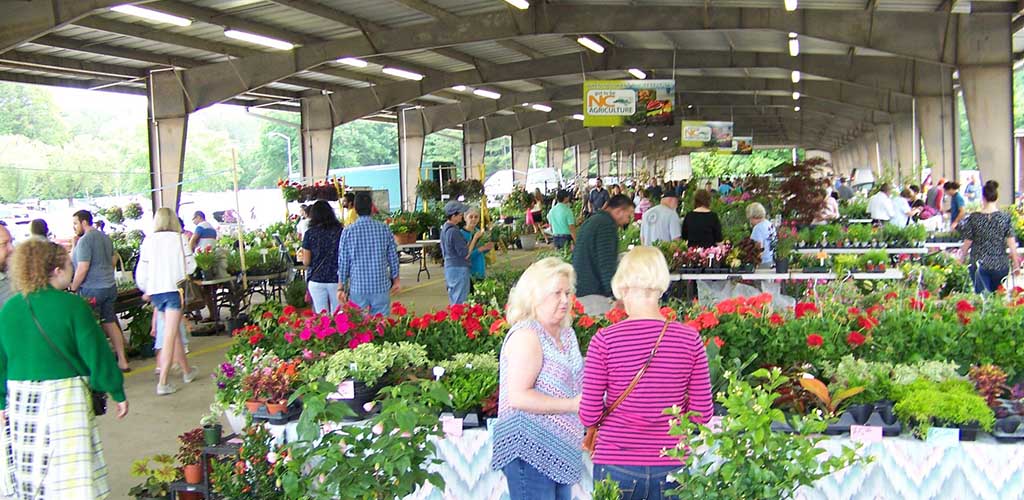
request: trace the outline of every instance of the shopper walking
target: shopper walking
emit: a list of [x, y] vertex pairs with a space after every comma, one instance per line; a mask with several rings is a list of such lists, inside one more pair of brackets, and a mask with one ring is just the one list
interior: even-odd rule
[[571, 195], [569, 191], [565, 190], [559, 190], [556, 195], [556, 202], [552, 207], [548, 213], [548, 219], [553, 236], [553, 244], [556, 249], [561, 249], [570, 244], [575, 240], [576, 228], [576, 220], [571, 207]]
[[717, 214], [710, 210], [711, 198], [711, 192], [707, 190], [701, 190], [696, 192], [694, 199], [695, 208], [684, 216], [681, 231], [681, 238], [686, 239], [689, 247], [708, 248], [716, 245], [723, 240], [721, 224]]
[[557, 258], [549, 257], [536, 262], [525, 271], [510, 293], [507, 319], [512, 326], [506, 334], [500, 352], [498, 419], [493, 431], [492, 470], [501, 470], [506, 476], [511, 500], [571, 500], [571, 486], [581, 480], [583, 466], [580, 448], [583, 431], [578, 416], [583, 370], [583, 361], [569, 315], [574, 289], [575, 276], [572, 267]]
[[157, 395], [167, 395], [175, 392], [179, 389], [167, 381], [172, 363], [182, 367], [184, 384], [191, 383], [198, 374], [198, 368], [189, 366], [179, 329], [183, 313], [183, 302], [178, 283], [195, 271], [196, 261], [187, 241], [183, 238], [178, 217], [170, 208], [165, 207], [157, 210], [154, 216], [154, 232], [143, 240], [140, 250], [139, 262], [136, 271], [136, 284], [144, 294], [143, 299], [152, 302], [155, 311], [164, 314], [164, 340], [159, 367], [160, 371], [156, 391]]
[[192, 221], [196, 228], [190, 239], [190, 247], [193, 252], [197, 249], [201, 249], [214, 246], [218, 237], [217, 230], [206, 219], [204, 211], [196, 211], [193, 216]]
[[[988, 181], [982, 189], [982, 206], [980, 210], [965, 218], [961, 224], [960, 232], [964, 240], [961, 250], [962, 260], [968, 264], [974, 281], [974, 290], [978, 293], [995, 291], [1011, 269], [1015, 273], [1019, 270], [1021, 258], [1018, 254], [1016, 237], [1009, 214], [1000, 210], [997, 203], [999, 184], [995, 181]], [[1009, 260], [1006, 256], [1009, 248]]]
[[309, 208], [310, 224], [302, 240], [302, 261], [308, 270], [307, 276], [309, 293], [312, 299], [314, 312], [323, 312], [334, 313], [338, 308], [339, 304], [337, 296], [338, 257], [339, 245], [342, 233], [342, 225], [327, 201], [318, 200]]
[[110, 496], [102, 444], [92, 407], [89, 387], [109, 394], [116, 403], [118, 419], [125, 418], [129, 409], [123, 386], [123, 378], [104, 335], [87, 303], [80, 297], [62, 291], [72, 280], [71, 262], [66, 249], [52, 242], [29, 240], [19, 245], [12, 255], [13, 282], [18, 294], [10, 298], [0, 313], [0, 420], [10, 434], [10, 455], [4, 457], [13, 477], [14, 499], [104, 499]]
[[467, 206], [457, 201], [449, 201], [444, 208], [445, 214], [447, 219], [441, 230], [441, 249], [444, 260], [444, 272], [448, 296], [450, 304], [464, 304], [468, 297], [470, 285], [470, 251], [468, 243], [462, 234], [459, 225], [463, 221]]
[[712, 395], [706, 353], [698, 332], [693, 328], [664, 318], [659, 311], [659, 299], [669, 286], [669, 271], [661, 251], [650, 247], [636, 247], [624, 257], [613, 280], [614, 295], [624, 303], [627, 319], [598, 331], [589, 345], [585, 365], [579, 417], [584, 426], [598, 426], [599, 430], [594, 457], [594, 477], [603, 479], [608, 475], [621, 486], [622, 498], [661, 500], [672, 482], [666, 475], [679, 470], [678, 460], [663, 455], [662, 450], [676, 447], [680, 437], [669, 435], [669, 422], [662, 413], [665, 408], [679, 406], [684, 413], [697, 412], [696, 422], [707, 423], [712, 415]]
[[945, 183], [943, 187], [945, 196], [949, 198], [950, 202], [950, 230], [955, 231], [961, 221], [965, 217], [966, 213], [964, 209], [965, 201], [963, 197], [959, 192], [960, 186], [958, 182], [950, 181]]
[[543, 230], [543, 213], [545, 206], [544, 196], [538, 187], [533, 194], [533, 198], [530, 207], [527, 206], [526, 223], [530, 230], [538, 235], [538, 238], [547, 242], [547, 236]]
[[13, 239], [12, 235], [6, 226], [0, 223], [0, 309], [2, 309], [5, 303], [13, 295], [12, 282], [8, 273], [8, 262], [14, 250]]
[[761, 260], [761, 264], [769, 266], [773, 264], [773, 244], [777, 239], [775, 226], [767, 218], [766, 210], [762, 204], [755, 202], [748, 205], [746, 209], [746, 214], [749, 224], [753, 227], [750, 238], [761, 245], [762, 249]]
[[642, 217], [641, 228], [641, 241], [643, 245], [652, 245], [658, 242], [679, 240], [681, 236], [681, 224], [678, 212], [679, 200], [673, 190], [665, 190], [665, 194], [661, 199], [660, 204], [646, 211]]
[[374, 314], [388, 315], [390, 308], [390, 295], [399, 291], [400, 287], [398, 254], [394, 238], [389, 228], [381, 222], [372, 219], [372, 201], [368, 193], [362, 192], [356, 195], [354, 199], [355, 210], [358, 215], [357, 221], [343, 230], [339, 243], [338, 256], [338, 299], [340, 304], [350, 301]]
[[116, 354], [119, 368], [126, 372], [130, 370], [125, 353], [125, 341], [114, 310], [117, 292], [114, 268], [115, 253], [111, 239], [104, 233], [94, 228], [92, 213], [86, 210], [79, 210], [73, 214], [72, 221], [75, 234], [72, 243], [72, 259], [74, 266], [74, 277], [70, 285], [70, 292], [78, 293], [91, 302], [99, 317], [103, 329], [111, 343]]
[[611, 299], [612, 295], [611, 280], [615, 273], [618, 263], [618, 229], [632, 221], [634, 208], [632, 200], [623, 195], [615, 195], [607, 202], [604, 209], [596, 212], [582, 224], [577, 233], [577, 239], [572, 262], [577, 278], [577, 288], [580, 301], [589, 315], [602, 314], [611, 308]]
[[486, 261], [485, 254], [493, 250], [494, 246], [494, 242], [481, 243], [479, 239], [484, 238], [486, 234], [479, 226], [481, 218], [479, 209], [475, 207], [469, 207], [465, 213], [465, 227], [460, 231], [468, 243], [468, 248], [470, 252], [470, 264], [471, 280], [481, 280], [486, 278]]

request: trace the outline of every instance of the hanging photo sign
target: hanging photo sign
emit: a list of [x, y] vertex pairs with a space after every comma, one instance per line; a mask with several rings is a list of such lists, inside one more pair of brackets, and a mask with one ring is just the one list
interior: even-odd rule
[[733, 122], [691, 121], [681, 121], [681, 128], [682, 136], [680, 146], [685, 147], [724, 151], [733, 151]]
[[752, 155], [753, 147], [753, 138], [750, 136], [735, 136], [733, 139], [733, 149], [732, 153], [738, 155]]
[[675, 80], [586, 80], [583, 87], [584, 101], [584, 127], [646, 126], [674, 125], [673, 113], [675, 106]]

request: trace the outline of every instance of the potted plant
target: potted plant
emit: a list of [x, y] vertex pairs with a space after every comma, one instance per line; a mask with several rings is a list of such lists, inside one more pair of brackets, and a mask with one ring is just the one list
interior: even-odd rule
[[401, 245], [415, 243], [419, 236], [424, 231], [414, 214], [399, 211], [393, 214], [387, 221], [389, 227], [394, 235], [396, 244]]
[[282, 415], [287, 412], [289, 399], [294, 390], [294, 386], [297, 376], [297, 363], [293, 361], [283, 361], [275, 367], [269, 375], [265, 375], [262, 386], [263, 395], [266, 399], [266, 403], [267, 411], [271, 416]]
[[[729, 384], [728, 373], [740, 374], [746, 373], [748, 368], [752, 365], [758, 356], [755, 351], [743, 362], [739, 358], [723, 359], [720, 343], [713, 341], [708, 341], [705, 346], [709, 370], [709, 376], [712, 388], [712, 396], [728, 392]], [[714, 415], [724, 415], [726, 411], [724, 406], [715, 401], [714, 406]]]
[[451, 405], [456, 417], [463, 418], [469, 413], [478, 412], [484, 403], [498, 388], [498, 361], [492, 354], [484, 354], [458, 353], [450, 360], [440, 363], [444, 371], [439, 380], [452, 396], [452, 401]]
[[847, 235], [854, 244], [859, 247], [865, 247], [871, 242], [873, 235], [873, 229], [871, 225], [867, 224], [851, 224], [847, 231]]
[[206, 446], [214, 446], [219, 445], [222, 437], [222, 425], [220, 421], [220, 416], [223, 410], [219, 404], [215, 403], [210, 406], [210, 413], [201, 419], [201, 423], [203, 431], [204, 442]]
[[985, 398], [986, 402], [990, 407], [995, 408], [1003, 404], [998, 399], [1010, 389], [1006, 384], [1008, 376], [1006, 372], [996, 365], [988, 364], [980, 366], [972, 366], [969, 371], [969, 379], [974, 383], [978, 394]]
[[773, 255], [776, 273], [787, 273], [789, 269], [790, 260], [794, 252], [794, 247], [797, 241], [797, 237], [794, 229], [790, 227], [781, 227], [777, 232], [777, 236], [773, 244], [774, 246]]
[[201, 462], [202, 458], [204, 439], [203, 428], [195, 428], [178, 436], [180, 446], [177, 456], [178, 463], [182, 464], [185, 480], [189, 484], [199, 484], [202, 480], [203, 475]]
[[143, 213], [143, 209], [141, 204], [137, 202], [131, 202], [123, 207], [122, 211], [125, 218], [135, 220], [141, 219]]
[[169, 484], [177, 479], [178, 473], [173, 456], [165, 454], [159, 454], [132, 462], [131, 471], [131, 476], [143, 478], [143, 482], [133, 487], [128, 491], [129, 495], [134, 497], [138, 500], [170, 500]]
[[441, 190], [439, 185], [436, 181], [428, 179], [423, 179], [418, 182], [416, 189], [417, 195], [425, 202], [437, 201], [441, 199]]
[[924, 437], [932, 426], [947, 427], [960, 427], [960, 439], [966, 441], [973, 441], [979, 428], [988, 431], [992, 430], [995, 418], [992, 410], [983, 398], [974, 393], [973, 385], [969, 381], [954, 380], [938, 383], [921, 379], [899, 390], [902, 396], [895, 406], [895, 411], [901, 420], [907, 421], [914, 429], [915, 436]]

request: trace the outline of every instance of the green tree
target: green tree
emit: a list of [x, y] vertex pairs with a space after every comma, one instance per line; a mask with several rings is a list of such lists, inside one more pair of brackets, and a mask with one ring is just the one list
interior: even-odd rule
[[725, 155], [712, 152], [695, 152], [690, 155], [693, 173], [693, 177], [698, 179], [726, 177], [742, 177], [748, 175], [763, 175], [780, 164], [792, 161], [791, 150], [787, 149], [771, 149], [767, 150], [754, 150], [751, 155]]
[[435, 161], [449, 161], [454, 163], [456, 167], [460, 169], [463, 165], [462, 150], [462, 132], [457, 130], [446, 130], [427, 135], [424, 146], [423, 162], [428, 163]]
[[505, 136], [492, 139], [485, 144], [485, 172], [487, 177], [500, 170], [508, 169], [512, 168], [511, 147], [511, 136]]
[[67, 137], [66, 130], [48, 89], [37, 86], [0, 82], [0, 135], [20, 135], [49, 144], [61, 144]]

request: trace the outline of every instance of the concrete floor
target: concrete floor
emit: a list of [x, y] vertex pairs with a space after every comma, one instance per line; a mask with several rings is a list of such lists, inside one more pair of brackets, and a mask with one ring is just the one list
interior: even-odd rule
[[[138, 360], [131, 363], [133, 371], [126, 374], [125, 387], [130, 405], [129, 417], [120, 421], [110, 414], [98, 418], [108, 468], [112, 499], [128, 499], [127, 490], [139, 481], [130, 475], [130, 465], [135, 460], [159, 453], [176, 453], [178, 435], [199, 425], [200, 418], [206, 414], [214, 397], [215, 387], [209, 375], [222, 361], [230, 339], [224, 335], [206, 337], [193, 337], [189, 360], [201, 369], [201, 376], [191, 384], [182, 387], [180, 378], [175, 382], [181, 389], [171, 396], [156, 397], [155, 390], [154, 359]], [[402, 291], [392, 299], [400, 301], [412, 311], [419, 313], [444, 308], [448, 304], [442, 268], [438, 265], [429, 264], [430, 280], [424, 272], [420, 281], [416, 281], [418, 263], [401, 265]], [[499, 257], [494, 269], [506, 267], [524, 268], [536, 260], [537, 252], [513, 251]]]

